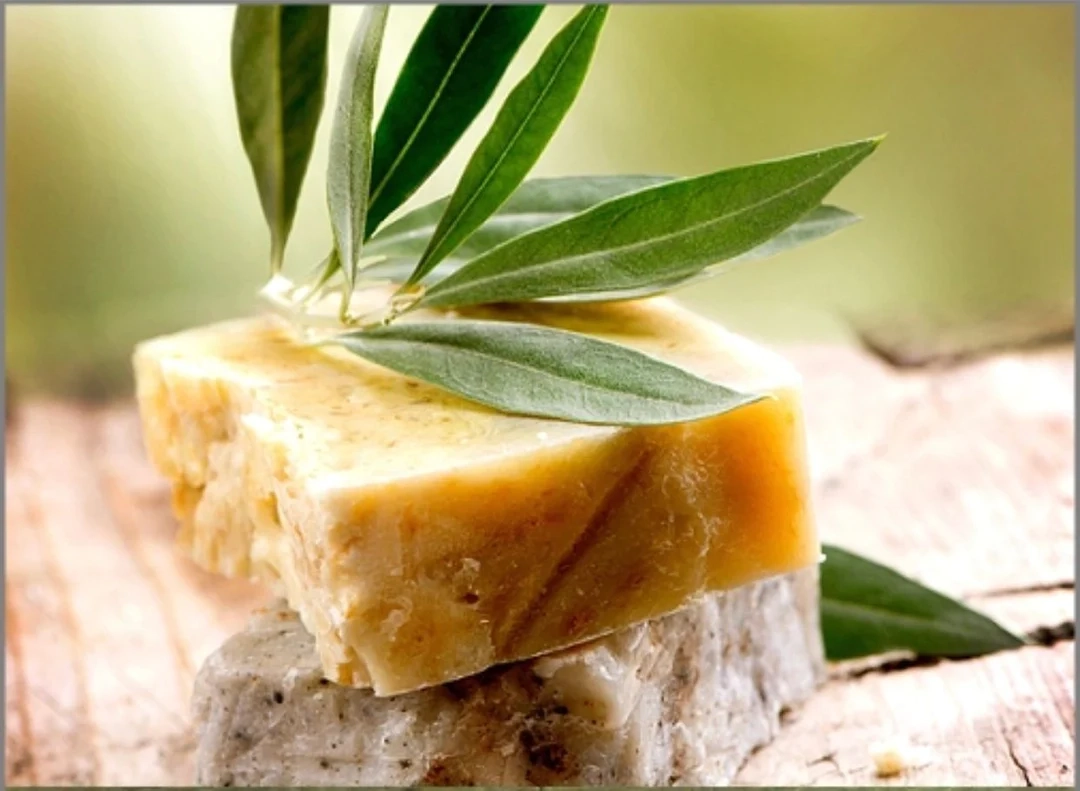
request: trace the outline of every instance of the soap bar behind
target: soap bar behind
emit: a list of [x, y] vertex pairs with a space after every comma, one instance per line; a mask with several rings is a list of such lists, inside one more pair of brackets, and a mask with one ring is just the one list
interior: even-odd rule
[[340, 786], [345, 785], [716, 785], [729, 783], [749, 754], [776, 735], [780, 711], [807, 698], [823, 674], [818, 622], [816, 570], [812, 569], [712, 595], [685, 610], [553, 655], [495, 668], [468, 679], [389, 698], [332, 683], [323, 677], [314, 642], [291, 612], [279, 606], [265, 610], [206, 661], [197, 678], [194, 707], [198, 723], [197, 784], [208, 785]]

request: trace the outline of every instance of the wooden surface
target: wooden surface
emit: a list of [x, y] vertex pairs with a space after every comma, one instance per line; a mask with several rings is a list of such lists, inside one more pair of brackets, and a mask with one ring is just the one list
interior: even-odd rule
[[[855, 348], [811, 348], [787, 350], [804, 374], [817, 506], [825, 539], [871, 555], [953, 595], [961, 596], [1025, 633], [1036, 629], [1045, 644], [980, 659], [918, 666], [880, 660], [834, 668], [829, 682], [809, 704], [790, 714], [780, 737], [753, 757], [738, 779], [747, 784], [1073, 785], [1074, 778], [1074, 618], [1073, 349], [1069, 347], [996, 356], [942, 369], [899, 370]], [[130, 403], [92, 408], [57, 402], [17, 403], [6, 446], [6, 780], [13, 784], [187, 784], [193, 776], [188, 704], [193, 675], [204, 658], [240, 624], [265, 595], [250, 585], [211, 578], [173, 551], [167, 488], [145, 461], [136, 417]], [[919, 766], [890, 781], [874, 780], [870, 746], [881, 739], [909, 742], [921, 751]]]

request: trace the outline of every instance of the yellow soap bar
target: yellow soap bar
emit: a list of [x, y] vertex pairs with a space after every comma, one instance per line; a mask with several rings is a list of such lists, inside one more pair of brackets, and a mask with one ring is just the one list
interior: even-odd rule
[[147, 341], [135, 351], [137, 390], [149, 455], [173, 484], [182, 546], [207, 570], [268, 581], [285, 596], [313, 635], [327, 678], [389, 696], [474, 674], [493, 665], [548, 653], [684, 607], [706, 592], [726, 589], [817, 563], [819, 547], [812, 519], [798, 375], [784, 359], [661, 298], [648, 301], [570, 306], [538, 305], [470, 310], [469, 317], [528, 321], [590, 334], [637, 348], [730, 387], [772, 395], [736, 411], [686, 424], [632, 428], [582, 425], [502, 414], [363, 361], [341, 348], [305, 345], [282, 319], [267, 316], [233, 321]]

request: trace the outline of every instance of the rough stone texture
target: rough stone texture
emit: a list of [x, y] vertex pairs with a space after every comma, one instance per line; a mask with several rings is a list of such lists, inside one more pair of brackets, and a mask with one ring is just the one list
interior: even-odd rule
[[340, 686], [324, 679], [313, 640], [290, 611], [279, 604], [264, 610], [206, 661], [196, 680], [194, 715], [198, 724], [197, 783], [213, 785], [715, 785], [728, 783], [753, 750], [771, 740], [778, 730], [781, 711], [807, 698], [823, 675], [818, 623], [816, 571], [806, 571], [713, 595], [684, 610], [559, 653], [490, 670], [468, 679], [391, 698], [375, 697], [371, 691]]

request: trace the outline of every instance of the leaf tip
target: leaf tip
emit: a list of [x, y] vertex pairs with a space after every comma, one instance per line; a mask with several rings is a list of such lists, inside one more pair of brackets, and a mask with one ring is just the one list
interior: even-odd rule
[[271, 238], [271, 242], [270, 263], [272, 276], [279, 274], [283, 270], [285, 241], [281, 234], [272, 229]]
[[849, 227], [860, 222], [865, 218], [861, 215], [845, 210], [839, 210], [843, 213], [836, 216], [837, 230]]
[[1033, 639], [1030, 635], [1022, 634], [1018, 634], [1012, 630], [998, 624], [1002, 630], [1006, 639], [1008, 640], [1012, 647], [1016, 648], [1038, 644], [1037, 640]]

